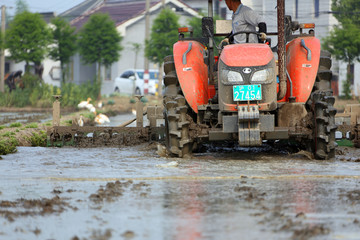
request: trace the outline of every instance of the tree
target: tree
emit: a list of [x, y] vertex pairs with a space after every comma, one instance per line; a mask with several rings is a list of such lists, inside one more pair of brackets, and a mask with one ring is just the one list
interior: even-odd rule
[[[205, 16], [204, 14], [200, 12], [200, 14], [201, 18], [195, 17], [188, 19], [187, 22], [193, 29], [193, 37], [198, 38], [202, 37], [202, 17]], [[219, 44], [224, 38], [225, 37], [214, 37], [216, 43]], [[214, 21], [214, 30], [215, 28], [216, 20], [220, 20], [221, 18], [220, 16], [216, 15], [215, 15], [213, 19]], [[218, 53], [218, 52], [217, 48], [214, 48], [215, 54], [216, 56]]]
[[360, 19], [359, 17], [360, 5], [358, 0], [333, 0], [332, 5], [332, 10], [335, 16], [339, 22], [341, 26], [336, 26], [330, 32], [329, 36], [323, 39], [323, 48], [329, 51], [336, 59], [345, 61], [348, 65], [347, 70], [347, 78], [346, 83], [343, 84], [344, 88], [343, 91], [345, 96], [348, 97], [351, 95], [346, 91], [350, 91], [350, 80], [352, 76], [350, 72], [350, 66], [355, 60], [360, 61]]
[[15, 6], [16, 4], [15, 15], [16, 15], [20, 14], [26, 11], [29, 11], [29, 8], [27, 2], [23, 0], [16, 0]]
[[131, 49], [135, 54], [135, 56], [134, 69], [138, 68], [137, 67], [137, 58], [138, 54], [142, 47], [143, 46], [139, 43], [131, 43]]
[[178, 31], [179, 25], [178, 21], [179, 17], [169, 8], [164, 8], [157, 17], [154, 21], [151, 30], [150, 38], [145, 44], [145, 56], [151, 61], [160, 65], [163, 63], [163, 59], [167, 56], [172, 54], [173, 44], [178, 41]]
[[179, 17], [169, 8], [163, 8], [163, 9], [154, 21], [151, 31], [150, 38], [149, 40], [145, 42], [145, 56], [151, 61], [159, 65], [159, 82], [158, 89], [159, 95], [161, 95], [162, 89], [162, 72], [161, 70], [164, 58], [169, 55], [173, 55], [173, 44], [178, 41], [178, 30], [179, 26], [178, 21]]
[[11, 54], [11, 58], [17, 62], [26, 61], [26, 66], [25, 71], [28, 72], [29, 70], [29, 63], [32, 62], [36, 64], [40, 63], [44, 58], [51, 38], [50, 31], [46, 23], [42, 18], [40, 14], [36, 13], [32, 13], [25, 11], [15, 16], [13, 20], [10, 24], [5, 36], [6, 46]]
[[360, 2], [357, 0], [333, 0], [332, 3], [332, 11], [335, 18], [341, 23], [349, 22], [355, 25], [359, 28], [360, 28], [360, 20], [359, 16], [360, 8]]
[[84, 25], [79, 34], [79, 50], [84, 62], [88, 64], [98, 63], [98, 79], [100, 82], [100, 73], [101, 65], [110, 66], [114, 62], [118, 60], [120, 56], [120, 52], [123, 48], [120, 44], [122, 40], [122, 36], [120, 36], [115, 27], [114, 21], [110, 17], [108, 14], [98, 13], [91, 16], [86, 24]]
[[54, 26], [52, 30], [53, 43], [54, 43], [53, 47], [50, 50], [49, 55], [52, 59], [56, 61], [60, 61], [62, 74], [62, 82], [65, 83], [65, 78], [66, 74], [65, 65], [69, 63], [70, 57], [74, 55], [77, 49], [76, 40], [77, 42], [77, 37], [75, 33], [75, 28], [70, 26], [68, 22], [63, 19], [59, 17], [55, 17], [51, 22]]

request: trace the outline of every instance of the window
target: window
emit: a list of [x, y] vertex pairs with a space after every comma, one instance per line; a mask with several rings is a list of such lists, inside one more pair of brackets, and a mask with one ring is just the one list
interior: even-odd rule
[[129, 77], [131, 73], [130, 71], [127, 71], [123, 73], [120, 77], [121, 78], [129, 78]]

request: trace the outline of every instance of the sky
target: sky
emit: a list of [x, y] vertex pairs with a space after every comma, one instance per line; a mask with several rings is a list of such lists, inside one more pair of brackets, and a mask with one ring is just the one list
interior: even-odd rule
[[[29, 7], [30, 12], [56, 12], [57, 15], [77, 5], [86, 0], [25, 0], [25, 1]], [[15, 4], [16, 0], [0, 0], [0, 6], [5, 5], [7, 9], [8, 14], [13, 15], [15, 10]]]

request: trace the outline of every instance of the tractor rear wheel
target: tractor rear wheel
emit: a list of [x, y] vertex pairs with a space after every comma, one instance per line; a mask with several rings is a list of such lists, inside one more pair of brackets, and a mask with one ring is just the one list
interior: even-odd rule
[[332, 63], [331, 54], [327, 51], [322, 50], [320, 56], [320, 60], [316, 79], [315, 86], [315, 90], [322, 90], [331, 91], [331, 85], [332, 73], [331, 69]]
[[312, 115], [312, 123], [313, 141], [310, 142], [310, 147], [316, 159], [325, 160], [330, 159], [335, 157], [335, 149], [337, 145], [335, 141], [335, 132], [337, 128], [335, 124], [335, 118], [336, 110], [334, 107], [335, 99], [331, 87], [332, 71], [330, 70], [332, 62], [330, 53], [326, 51], [321, 51], [320, 61], [318, 71], [314, 88], [309, 100], [308, 99], [307, 105], [308, 109]]
[[333, 106], [335, 101], [331, 91], [325, 91], [315, 90], [311, 95], [309, 103], [311, 104], [311, 109], [313, 116], [313, 140], [310, 146], [314, 155], [316, 159], [325, 160], [330, 159], [335, 157], [335, 149], [337, 145], [335, 141], [335, 132], [337, 128], [335, 124], [335, 118], [336, 110]]
[[168, 152], [172, 155], [179, 157], [185, 157], [190, 154], [191, 154], [192, 150], [193, 141], [190, 137], [189, 130], [190, 121], [188, 121], [189, 115], [188, 116], [189, 107], [184, 96], [183, 95], [178, 82], [173, 56], [169, 56], [164, 59], [164, 68], [165, 76], [164, 78], [165, 92], [163, 100], [164, 105], [165, 131], [165, 141]]

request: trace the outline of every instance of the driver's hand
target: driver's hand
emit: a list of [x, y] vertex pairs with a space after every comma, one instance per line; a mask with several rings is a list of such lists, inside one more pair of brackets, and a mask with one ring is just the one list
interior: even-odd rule
[[229, 45], [229, 40], [230, 39], [227, 38], [223, 39], [220, 43], [220, 48], [222, 48], [227, 45]]
[[265, 33], [261, 32], [259, 36], [260, 40], [265, 41], [267, 39], [267, 35]]

